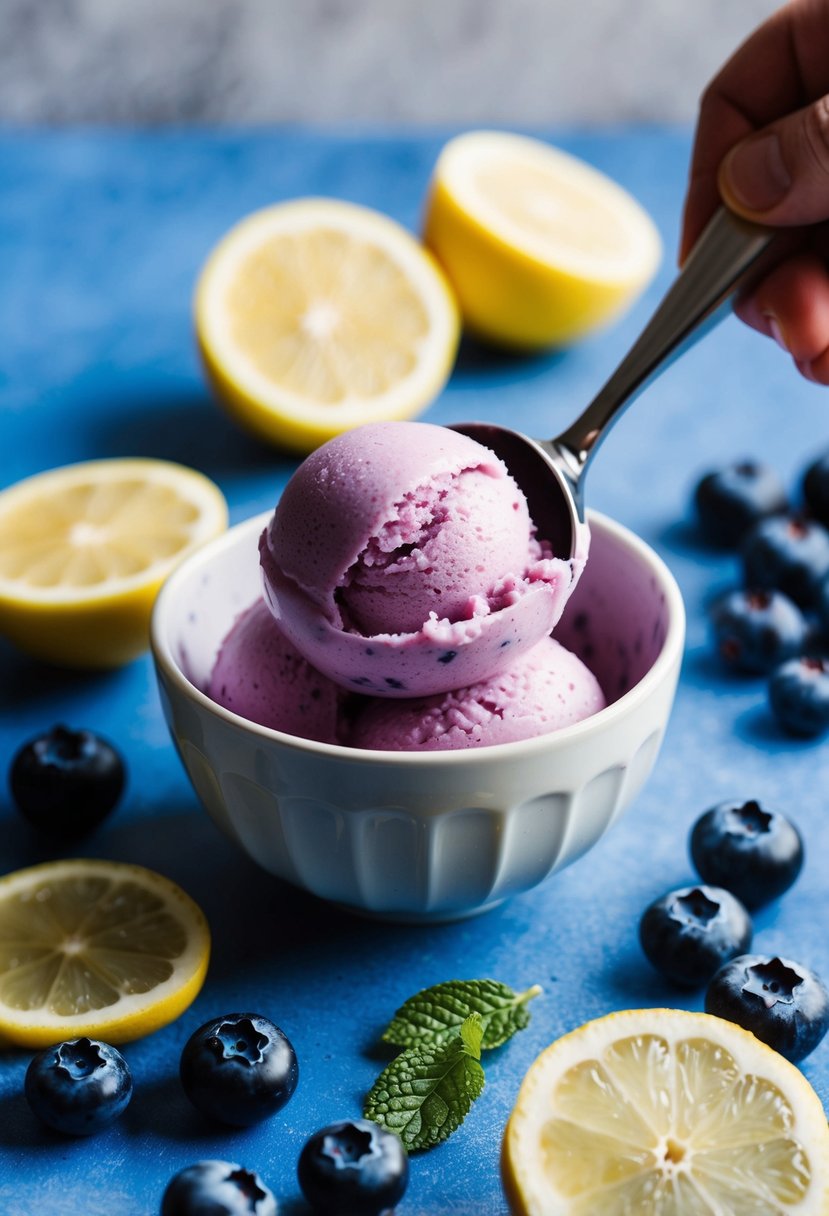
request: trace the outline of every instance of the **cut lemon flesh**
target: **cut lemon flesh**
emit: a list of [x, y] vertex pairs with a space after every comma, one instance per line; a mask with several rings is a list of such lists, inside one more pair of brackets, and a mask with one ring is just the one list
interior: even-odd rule
[[170, 462], [146, 459], [113, 459], [69, 465], [32, 476], [0, 492], [0, 631], [29, 653], [51, 662], [80, 667], [113, 667], [133, 659], [148, 646], [151, 608], [160, 585], [179, 559], [227, 527], [227, 505], [220, 491], [210, 480], [194, 470]]
[[616, 317], [650, 281], [661, 259], [661, 240], [649, 215], [622, 187], [588, 164], [541, 141], [507, 133], [479, 131], [453, 138], [442, 150], [433, 173], [424, 221], [424, 239], [445, 269], [457, 293], [464, 321], [483, 336], [504, 344], [530, 349], [573, 342]]
[[195, 295], [195, 325], [204, 364], [219, 399], [237, 420], [262, 438], [304, 452], [344, 430], [369, 421], [408, 418], [423, 410], [441, 390], [450, 372], [457, 347], [459, 328], [457, 307], [441, 271], [420, 244], [396, 222], [368, 208], [330, 199], [300, 199], [257, 211], [232, 229], [213, 251], [200, 276]]
[[504, 1182], [512, 1212], [524, 1216], [755, 1216], [803, 1216], [829, 1213], [829, 1128], [818, 1097], [799, 1069], [741, 1028], [710, 1015], [658, 1009], [626, 1011], [591, 1022], [554, 1043], [534, 1061], [523, 1082], [505, 1133], [502, 1158]]
[[204, 981], [210, 953], [210, 936], [206, 920], [197, 905], [176, 884], [149, 869], [121, 863], [82, 859], [52, 862], [11, 873], [0, 879], [0, 1039], [34, 1048], [83, 1035], [119, 1044], [142, 1036], [172, 1021], [193, 1001]]

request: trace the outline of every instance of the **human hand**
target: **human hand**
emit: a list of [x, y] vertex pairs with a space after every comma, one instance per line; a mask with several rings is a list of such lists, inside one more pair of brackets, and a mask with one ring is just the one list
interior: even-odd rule
[[701, 101], [684, 214], [680, 256], [682, 262], [721, 200], [739, 214], [763, 224], [791, 228], [792, 250], [736, 307], [737, 314], [752, 327], [772, 337], [790, 353], [803, 376], [818, 383], [829, 384], [829, 64], [829, 0], [792, 0], [750, 35], [707, 87]]

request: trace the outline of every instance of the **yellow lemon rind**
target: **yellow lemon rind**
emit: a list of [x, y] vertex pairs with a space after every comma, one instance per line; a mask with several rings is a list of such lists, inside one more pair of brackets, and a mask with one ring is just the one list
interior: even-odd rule
[[206, 476], [181, 464], [145, 458], [115, 458], [69, 465], [32, 475], [0, 491], [0, 517], [22, 505], [92, 480], [117, 481], [129, 477], [153, 479], [183, 492], [186, 488], [201, 511], [195, 535], [174, 556], [161, 558], [146, 569], [99, 586], [38, 588], [0, 576], [0, 632], [23, 651], [38, 659], [61, 666], [88, 669], [108, 669], [130, 663], [148, 648], [150, 615], [159, 589], [174, 566], [201, 544], [224, 531], [228, 523], [228, 506], [219, 488]]
[[81, 858], [57, 862], [49, 862], [15, 871], [0, 878], [0, 901], [20, 889], [25, 889], [41, 878], [67, 876], [73, 872], [86, 874], [95, 872], [121, 880], [132, 880], [154, 892], [185, 922], [188, 932], [188, 946], [181, 966], [187, 970], [183, 977], [176, 970], [170, 979], [149, 992], [143, 1005], [137, 996], [125, 998], [131, 1006], [129, 1012], [118, 1014], [117, 1007], [77, 1015], [44, 1017], [41, 1010], [17, 1011], [0, 1003], [0, 1044], [39, 1049], [59, 1041], [86, 1035], [119, 1045], [147, 1035], [175, 1020], [193, 1003], [204, 983], [210, 962], [211, 936], [208, 922], [198, 904], [176, 883], [155, 871], [135, 864]]
[[[500, 1163], [502, 1184], [511, 1216], [568, 1216], [570, 1208], [566, 1198], [549, 1194], [539, 1195], [522, 1148], [533, 1140], [535, 1095], [551, 1095], [558, 1078], [580, 1061], [591, 1059], [613, 1041], [641, 1033], [658, 1034], [677, 1041], [688, 1036], [707, 1037], [726, 1048], [745, 1071], [768, 1076], [790, 1095], [796, 1094], [799, 1123], [815, 1130], [822, 1140], [819, 1155], [810, 1158], [813, 1176], [807, 1213], [829, 1216], [829, 1128], [821, 1101], [800, 1069], [742, 1027], [712, 1015], [668, 1008], [621, 1010], [587, 1022], [556, 1040], [537, 1056], [525, 1075], [502, 1138]], [[800, 1204], [789, 1209], [794, 1215], [807, 1210]]]
[[[432, 176], [424, 212], [423, 239], [446, 272], [459, 301], [464, 324], [481, 337], [496, 344], [527, 351], [569, 345], [616, 321], [651, 280], [661, 259], [661, 239], [649, 215], [622, 187], [585, 163], [538, 141], [502, 133], [474, 132], [449, 142], [439, 157]], [[462, 188], [463, 173], [455, 168], [456, 159], [463, 163], [465, 145], [478, 139], [493, 143], [496, 156], [500, 145], [548, 158], [565, 173], [576, 173], [597, 190], [605, 192], [624, 210], [633, 248], [630, 258], [614, 261], [571, 256], [565, 246], [548, 250], [505, 225], [486, 209], [485, 201]]]
[[[226, 234], [209, 256], [197, 281], [193, 307], [197, 346], [209, 384], [220, 403], [239, 424], [256, 437], [303, 455], [341, 432], [371, 421], [408, 419], [422, 412], [439, 394], [452, 371], [460, 334], [460, 318], [457, 303], [444, 273], [430, 252], [396, 221], [369, 208], [335, 199], [308, 197], [277, 204], [250, 214]], [[369, 398], [353, 397], [337, 403], [318, 402], [275, 383], [254, 367], [236, 347], [223, 308], [224, 297], [242, 253], [253, 249], [271, 234], [284, 234], [326, 224], [378, 246], [403, 269], [427, 305], [433, 326], [425, 358], [419, 360], [415, 372], [384, 393]]]

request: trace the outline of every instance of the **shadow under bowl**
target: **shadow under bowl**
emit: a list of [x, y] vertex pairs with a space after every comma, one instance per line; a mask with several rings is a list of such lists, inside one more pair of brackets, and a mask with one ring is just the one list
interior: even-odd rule
[[261, 594], [257, 542], [268, 513], [235, 526], [182, 563], [166, 581], [157, 599], [152, 622], [152, 649], [165, 717], [180, 756], [198, 796], [215, 822], [263, 868], [303, 889], [357, 911], [396, 920], [446, 920], [471, 915], [530, 888], [586, 853], [634, 800], [654, 765], [673, 702], [684, 646], [685, 612], [677, 583], [659, 556], [629, 530], [599, 513], [590, 513], [591, 557], [554, 636], [584, 660], [601, 681], [608, 707], [582, 722], [530, 740], [460, 751], [420, 753], [361, 750], [309, 741], [251, 723], [209, 700], [204, 691], [218, 648], [237, 615]]

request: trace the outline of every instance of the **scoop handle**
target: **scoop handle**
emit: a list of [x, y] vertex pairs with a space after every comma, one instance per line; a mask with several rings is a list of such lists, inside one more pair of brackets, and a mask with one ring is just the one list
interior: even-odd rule
[[581, 415], [551, 443], [565, 465], [583, 518], [580, 482], [587, 464], [609, 428], [649, 382], [727, 313], [734, 295], [749, 285], [760, 274], [760, 263], [779, 231], [746, 221], [722, 206], [707, 225], [681, 270], [629, 352]]

